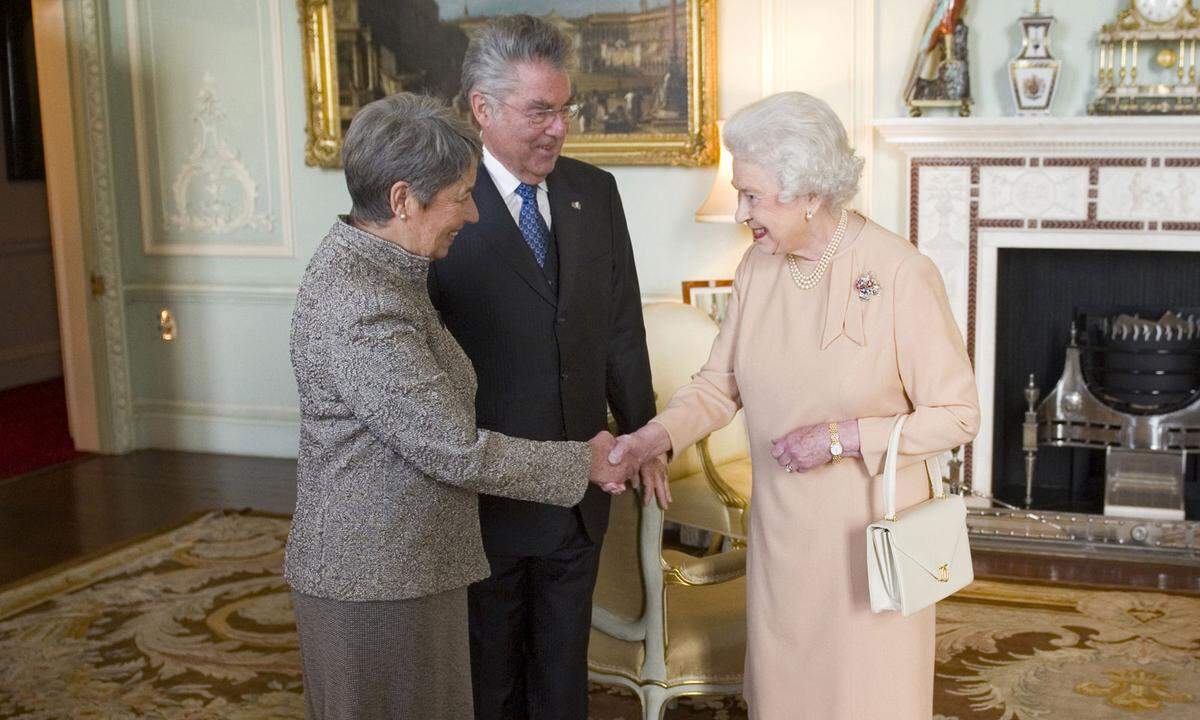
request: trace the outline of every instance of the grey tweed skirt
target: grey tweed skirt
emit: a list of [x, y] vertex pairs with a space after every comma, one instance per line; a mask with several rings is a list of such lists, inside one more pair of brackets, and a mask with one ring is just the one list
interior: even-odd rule
[[464, 587], [425, 597], [397, 601], [353, 602], [325, 599], [293, 592], [291, 596], [299, 635], [307, 718], [314, 720], [369, 720], [376, 719], [465, 720], [473, 717], [467, 610], [467, 591]]

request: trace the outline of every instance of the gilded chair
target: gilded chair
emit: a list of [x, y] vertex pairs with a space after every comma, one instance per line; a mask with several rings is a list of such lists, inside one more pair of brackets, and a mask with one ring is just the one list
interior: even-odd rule
[[[740, 411], [732, 422], [674, 457], [669, 470], [670, 484], [673, 501], [666, 515], [666, 520], [714, 532], [721, 537], [744, 538], [746, 534], [747, 513], [751, 497], [751, 468], [743, 419]], [[647, 304], [643, 309], [656, 403], [660, 411], [679, 387], [686, 385], [707, 360], [719, 327], [705, 312], [691, 305], [669, 302]]]
[[739, 549], [698, 558], [662, 547], [663, 512], [655, 502], [643, 507], [636, 492], [629, 491], [613, 499], [609, 527], [601, 551], [599, 575], [593, 597], [592, 627], [589, 651], [589, 677], [595, 682], [624, 686], [639, 695], [644, 720], [660, 720], [670, 699], [686, 695], [726, 695], [741, 692], [746, 639], [745, 608], [745, 550]]

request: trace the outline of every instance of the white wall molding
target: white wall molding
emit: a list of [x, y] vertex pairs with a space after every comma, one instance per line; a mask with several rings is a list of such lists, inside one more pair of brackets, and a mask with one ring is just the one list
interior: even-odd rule
[[111, 442], [104, 449], [118, 453], [133, 449], [131, 396], [116, 217], [108, 88], [109, 56], [106, 0], [81, 0], [78, 6], [78, 28], [68, 34], [68, 39], [75, 38], [72, 64], [81, 79], [82, 94], [76, 97], [77, 126], [83, 135], [81, 162], [86, 165], [86, 197], [83, 226], [90, 229], [94, 271], [106, 280], [104, 293], [98, 298], [103, 326], [105, 389], [96, 393], [108, 396], [108, 423]]
[[875, 104], [875, 56], [877, 44], [875, 34], [875, 0], [853, 0], [852, 35], [853, 46], [851, 71], [852, 105], [849, 133], [856, 154], [865, 161], [856, 203], [867, 217], [873, 217], [874, 157], [874, 133], [871, 125]]
[[1200, 145], [1200, 116], [1155, 117], [1088, 117], [1003, 118], [899, 118], [875, 120], [872, 124], [886, 143], [899, 148], [909, 155], [925, 152], [935, 152], [940, 155], [962, 151], [978, 156], [981, 150], [991, 153], [1063, 150], [1069, 152], [1131, 150], [1155, 151], [1194, 150]]
[[[237, 150], [226, 145], [214, 124], [210, 105], [216, 99], [216, 86], [209, 73], [204, 74], [209, 81], [198, 98], [200, 105], [193, 115], [193, 125], [199, 124], [192, 155], [176, 173], [171, 188], [159, 186], [159, 202], [155, 204], [153, 191], [156, 176], [150, 163], [161, 164], [153, 139], [158, 135], [147, 117], [147, 107], [158, 99], [152, 91], [148, 101], [142, 46], [140, 7], [154, 5], [134, 0], [125, 0], [138, 176], [143, 251], [148, 255], [242, 257], [295, 257], [290, 180], [289, 143], [291, 139], [287, 131], [283, 65], [282, 23], [278, 2], [255, 3], [257, 13], [261, 14], [265, 5], [268, 16], [269, 41], [259, 43], [260, 91], [264, 108], [275, 108], [262, 118], [262, 136], [264, 143], [270, 144], [272, 131], [278, 159], [278, 177], [269, 172], [263, 180], [268, 200], [272, 197], [274, 184], [279, 183], [279, 206], [260, 212], [258, 184], [241, 162]], [[218, 162], [229, 171], [222, 176], [238, 178], [242, 209], [232, 223], [190, 211], [186, 185], [206, 163], [212, 163], [214, 151], [219, 157]], [[282, 243], [264, 245], [237, 243], [160, 243], [157, 223], [160, 219], [169, 226], [218, 236], [246, 228], [270, 232], [277, 218]], [[175, 210], [168, 209], [167, 198], [174, 200]], [[152, 56], [150, 72], [155, 73]]]
[[299, 432], [299, 409], [294, 407], [256, 406], [166, 400], [146, 400], [135, 403], [138, 447], [289, 458], [296, 457]]
[[126, 285], [126, 295], [130, 302], [145, 302], [157, 300], [167, 300], [202, 303], [267, 304], [294, 305], [297, 292], [297, 287], [286, 286], [224, 285], [168, 283], [141, 283]]

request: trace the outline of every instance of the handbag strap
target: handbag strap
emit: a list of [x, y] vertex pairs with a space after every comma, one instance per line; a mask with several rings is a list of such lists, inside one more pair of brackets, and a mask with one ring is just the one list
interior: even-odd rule
[[[884, 465], [884, 519], [893, 522], [896, 518], [896, 477], [900, 439], [903, 426], [908, 416], [900, 415], [897, 419], [890, 435]], [[941, 480], [942, 476], [940, 458], [936, 455], [924, 461], [933, 498], [941, 498], [945, 496]]]

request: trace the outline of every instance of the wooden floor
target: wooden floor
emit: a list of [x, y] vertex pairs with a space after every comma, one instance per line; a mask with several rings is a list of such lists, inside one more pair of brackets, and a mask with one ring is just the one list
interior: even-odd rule
[[[295, 499], [295, 461], [159, 451], [143, 451], [121, 456], [94, 456], [37, 472], [0, 481], [0, 586], [181, 522], [205, 510], [249, 508], [270, 513], [291, 514]], [[1152, 588], [1200, 593], [1200, 564], [1190, 566], [1108, 561], [977, 551], [974, 556], [977, 577], [1002, 577], [1111, 586]]]
[[94, 456], [37, 472], [0, 481], [0, 587], [22, 577], [184, 521], [190, 516], [207, 510], [249, 508], [272, 513], [291, 514], [295, 501], [295, 461], [159, 451], [142, 451], [120, 456]]

